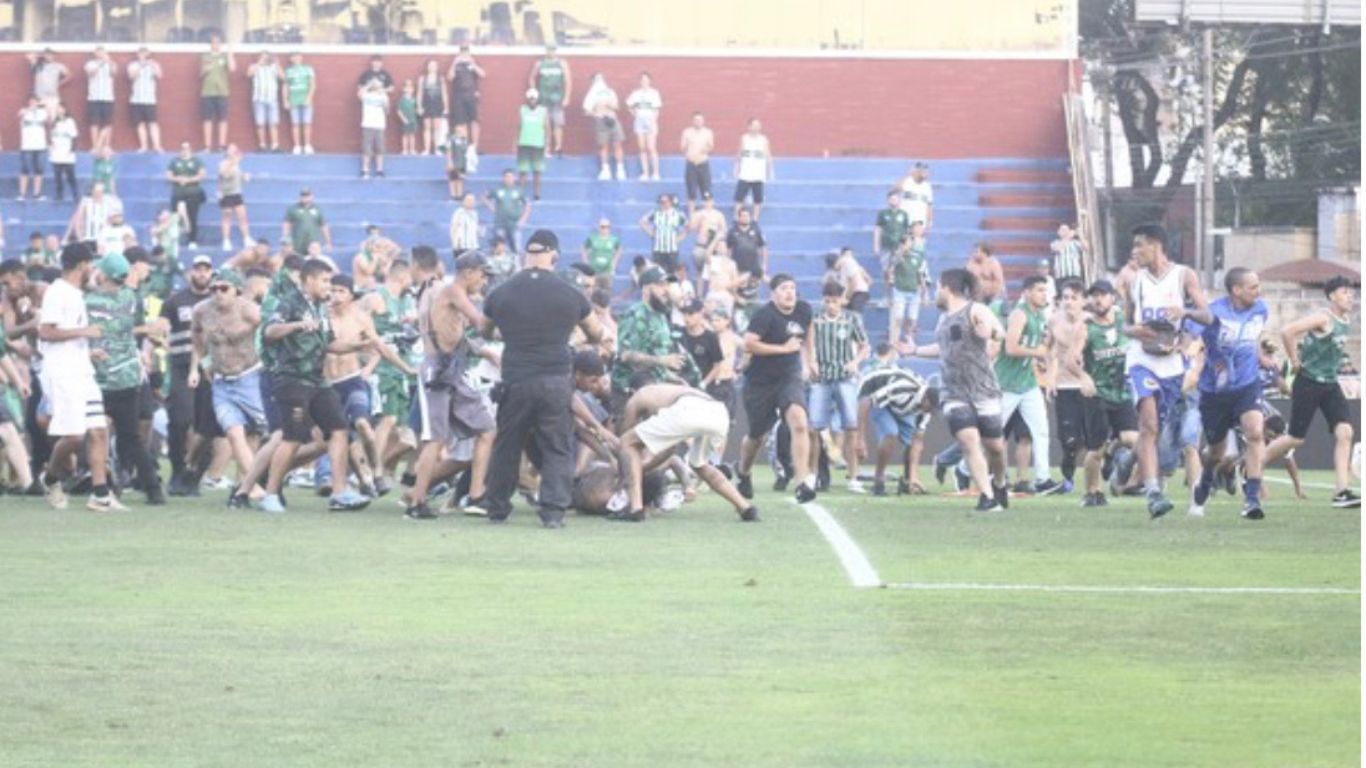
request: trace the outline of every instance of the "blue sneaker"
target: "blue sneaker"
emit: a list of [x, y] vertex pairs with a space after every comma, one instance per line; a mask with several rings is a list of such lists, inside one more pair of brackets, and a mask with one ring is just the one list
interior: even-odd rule
[[1064, 479], [1061, 484], [1061, 488], [1060, 494], [1070, 494], [1075, 488], [1073, 481], [1071, 480]]
[[263, 498], [258, 502], [257, 507], [261, 511], [272, 514], [283, 514], [287, 511], [278, 494], [269, 494]]
[[340, 493], [330, 496], [328, 507], [329, 511], [357, 511], [363, 509], [371, 503], [371, 498], [348, 488]]

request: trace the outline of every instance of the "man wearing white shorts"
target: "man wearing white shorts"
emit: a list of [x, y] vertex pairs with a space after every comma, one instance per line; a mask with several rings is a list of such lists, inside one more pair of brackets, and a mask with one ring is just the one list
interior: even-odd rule
[[626, 404], [622, 424], [625, 431], [621, 437], [620, 466], [630, 499], [630, 508], [608, 514], [607, 520], [641, 523], [645, 518], [642, 486], [644, 474], [669, 460], [678, 444], [689, 442], [687, 463], [706, 484], [733, 505], [743, 522], [759, 521], [758, 511], [743, 498], [720, 469], [708, 463], [707, 457], [725, 445], [730, 425], [730, 417], [725, 405], [701, 391], [687, 386], [670, 384], [653, 384], [638, 389]]
[[93, 511], [128, 511], [110, 492], [107, 475], [108, 436], [103, 403], [103, 394], [97, 382], [88, 340], [100, 338], [100, 329], [90, 325], [83, 290], [93, 272], [94, 254], [85, 243], [73, 242], [64, 247], [61, 257], [63, 275], [45, 291], [41, 309], [38, 333], [44, 363], [41, 384], [52, 413], [47, 435], [56, 440], [46, 469], [42, 477], [48, 503], [55, 509], [65, 509], [68, 503], [60, 482], [74, 464], [75, 455], [88, 435], [88, 459], [93, 489], [86, 507]]

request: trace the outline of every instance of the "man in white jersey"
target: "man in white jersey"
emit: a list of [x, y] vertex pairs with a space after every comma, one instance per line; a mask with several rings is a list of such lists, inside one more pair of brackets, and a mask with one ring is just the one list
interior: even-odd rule
[[924, 224], [924, 231], [928, 234], [933, 222], [933, 189], [928, 178], [929, 168], [925, 162], [916, 162], [908, 175], [900, 182], [901, 198], [900, 203], [902, 208], [907, 214], [911, 223], [920, 222]]
[[252, 90], [251, 100], [257, 139], [257, 148], [262, 151], [279, 152], [279, 97], [283, 71], [269, 51], [261, 51], [257, 60], [248, 68], [247, 75], [251, 82]]
[[159, 63], [152, 59], [148, 48], [144, 46], [138, 49], [136, 59], [128, 64], [127, 71], [130, 82], [130, 109], [137, 131], [139, 143], [139, 152], [146, 152], [150, 149], [159, 154], [163, 152], [157, 114], [157, 88], [162, 72]]
[[86, 119], [89, 125], [92, 154], [110, 144], [112, 139], [112, 119], [115, 96], [114, 89], [115, 74], [117, 67], [103, 46], [96, 46], [92, 57], [83, 67], [87, 77], [87, 92]]
[[1149, 515], [1155, 519], [1170, 511], [1174, 505], [1162, 494], [1157, 449], [1158, 436], [1170, 406], [1181, 397], [1184, 363], [1179, 351], [1180, 327], [1186, 319], [1202, 325], [1212, 322], [1207, 302], [1194, 271], [1170, 260], [1166, 252], [1167, 232], [1160, 224], [1145, 224], [1133, 229], [1132, 255], [1139, 267], [1126, 298], [1126, 334], [1131, 338], [1125, 362], [1140, 421], [1137, 454], [1140, 476], [1143, 480]]
[[740, 148], [735, 167], [737, 183], [734, 198], [736, 217], [748, 198], [753, 202], [753, 219], [758, 222], [764, 202], [765, 183], [774, 179], [772, 151], [768, 138], [762, 133], [762, 127], [758, 118], [751, 118], [747, 124], [747, 130], [740, 138]]
[[107, 474], [108, 436], [104, 413], [103, 394], [97, 382], [88, 340], [101, 337], [100, 328], [90, 325], [84, 298], [84, 287], [91, 276], [94, 254], [83, 242], [65, 245], [61, 258], [63, 274], [44, 293], [38, 331], [44, 365], [41, 381], [43, 392], [51, 408], [51, 419], [46, 433], [57, 440], [42, 478], [49, 504], [56, 509], [66, 509], [67, 500], [60, 481], [74, 468], [76, 452], [88, 436], [88, 459], [93, 487], [87, 508], [93, 511], [127, 511], [109, 490]]

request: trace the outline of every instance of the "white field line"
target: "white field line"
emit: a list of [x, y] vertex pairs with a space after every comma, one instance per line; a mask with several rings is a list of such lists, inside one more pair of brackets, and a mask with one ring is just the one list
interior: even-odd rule
[[864, 588], [883, 586], [882, 581], [862, 550], [839, 523], [821, 505], [814, 503], [799, 505], [820, 531], [835, 552], [854, 587]]
[[[1305, 488], [1335, 491], [1337, 490], [1335, 485], [1326, 483], [1303, 481], [1300, 484]], [[1293, 484], [1291, 480], [1279, 477], [1264, 477], [1264, 482], [1269, 482], [1281, 485], [1292, 486]]]

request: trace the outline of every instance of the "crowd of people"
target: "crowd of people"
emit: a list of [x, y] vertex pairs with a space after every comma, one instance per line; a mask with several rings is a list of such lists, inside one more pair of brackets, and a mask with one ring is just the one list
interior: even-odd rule
[[[603, 219], [577, 249], [543, 228], [522, 239], [547, 155], [560, 153], [572, 81], [568, 65], [552, 48], [534, 67], [520, 115], [517, 162], [483, 198], [492, 226], [463, 182], [477, 157], [479, 65], [465, 48], [444, 75], [432, 60], [396, 105], [408, 149], [446, 154], [451, 197], [450, 257], [425, 244], [403, 249], [373, 225], [346, 273], [333, 261], [330, 223], [307, 188], [284, 214], [278, 245], [252, 233], [243, 191], [250, 178], [222, 118], [233, 56], [215, 40], [201, 65], [205, 148], [222, 147], [216, 178], [225, 262], [197, 249], [208, 170], [191, 145], [183, 143], [166, 170], [170, 201], [143, 237], [123, 218], [105, 109], [90, 110], [93, 177], [63, 234], [35, 232], [22, 258], [0, 262], [3, 399], [0, 414], [9, 492], [44, 496], [59, 509], [78, 491], [93, 511], [124, 509], [120, 494], [141, 492], [150, 504], [221, 488], [230, 506], [282, 513], [292, 484], [315, 489], [334, 511], [357, 510], [392, 492], [412, 519], [432, 519], [446, 507], [502, 522], [520, 490], [548, 527], [560, 527], [568, 510], [630, 522], [694, 498], [704, 483], [747, 521], [759, 520], [752, 472], [767, 446], [778, 489], [809, 503], [843, 470], [848, 493], [926, 493], [920, 474], [926, 428], [937, 413], [956, 440], [932, 460], [935, 473], [990, 513], [1008, 507], [1011, 493], [1054, 495], [1080, 490], [1085, 507], [1104, 506], [1111, 494], [1142, 493], [1154, 518], [1171, 511], [1172, 474], [1184, 468], [1191, 515], [1200, 515], [1215, 486], [1235, 490], [1241, 476], [1245, 518], [1262, 518], [1265, 468], [1283, 461], [1301, 494], [1293, 453], [1321, 409], [1335, 439], [1336, 506], [1357, 506], [1348, 469], [1355, 433], [1338, 379], [1356, 293], [1344, 280], [1328, 284], [1323, 310], [1272, 333], [1255, 272], [1229, 269], [1223, 298], [1208, 301], [1193, 271], [1167, 257], [1167, 232], [1155, 224], [1135, 230], [1130, 262], [1112, 279], [1089, 273], [1084, 245], [1067, 225], [1012, 302], [1003, 267], [984, 242], [962, 264], [932, 275], [928, 248], [935, 212], [928, 166], [920, 162], [891, 189], [872, 223], [877, 276], [849, 248], [830, 254], [817, 296], [800, 297], [797, 276], [771, 271], [759, 219], [775, 164], [757, 118], [741, 138], [731, 217], [713, 199], [709, 158], [715, 141], [700, 112], [681, 135], [687, 207], [667, 193], [639, 221], [652, 250], [631, 259], [629, 291], [614, 293], [624, 250], [611, 221]], [[42, 196], [43, 160], [60, 165], [55, 192], [73, 187], [77, 131], [56, 95], [68, 75], [49, 57], [34, 57], [34, 94], [23, 111], [21, 196]], [[293, 152], [308, 153], [314, 75], [297, 53], [284, 70], [264, 52], [249, 69], [260, 150], [279, 151], [279, 92], [294, 123]], [[392, 79], [377, 56], [356, 86], [366, 114], [362, 174], [381, 176]], [[582, 105], [595, 122], [603, 180], [624, 177], [617, 95], [595, 76]], [[627, 101], [640, 142], [642, 178], [658, 178], [657, 117], [664, 102], [645, 75]], [[160, 150], [154, 97], [132, 102], [143, 149]], [[92, 102], [114, 100], [107, 55], [100, 51], [86, 68]], [[879, 284], [889, 312], [886, 340], [876, 344], [863, 319]], [[157, 65], [144, 50], [128, 69], [135, 99]], [[918, 323], [929, 300], [940, 312], [933, 343], [926, 345]], [[1266, 402], [1274, 392], [1294, 393], [1289, 421]], [[917, 358], [940, 359], [940, 373], [925, 377], [906, 363]], [[738, 459], [728, 463], [726, 445], [740, 422]], [[1049, 455], [1055, 439], [1062, 452], [1057, 479]], [[172, 470], [163, 488], [161, 457]]]

